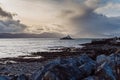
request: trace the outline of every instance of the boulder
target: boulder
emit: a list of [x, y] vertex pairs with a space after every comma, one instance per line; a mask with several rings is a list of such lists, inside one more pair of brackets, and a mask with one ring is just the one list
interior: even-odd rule
[[98, 76], [102, 79], [109, 80], [116, 80], [115, 74], [112, 69], [108, 64], [108, 63], [105, 62], [98, 67], [96, 72]]
[[22, 74], [18, 76], [17, 79], [18, 80], [28, 80], [27, 76], [23, 74]]
[[116, 53], [112, 54], [110, 56], [109, 55], [107, 59], [108, 59], [110, 65], [111, 63], [112, 67], [114, 65], [120, 65], [120, 53], [116, 54], [114, 54]]
[[99, 80], [95, 78], [97, 77], [94, 76], [90, 76], [82, 80], [97, 80]]
[[69, 65], [65, 64], [67, 65], [57, 65], [52, 68], [51, 69], [50, 71], [54, 73], [56, 76], [57, 77], [61, 80], [71, 80], [69, 79], [73, 80], [77, 80], [80, 76], [79, 74], [81, 74], [79, 70], [80, 69], [75, 66]]
[[47, 72], [46, 72], [42, 79], [43, 80], [60, 80], [56, 75], [55, 73], [49, 71]]
[[0, 80], [11, 80], [9, 79], [8, 78], [4, 76], [0, 76]]
[[84, 54], [82, 55], [79, 57], [78, 58], [79, 65], [80, 63], [81, 65], [85, 63], [92, 62], [96, 62], [90, 58], [87, 54]]
[[33, 76], [33, 80], [46, 80], [46, 79], [50, 80], [48, 79], [53, 80], [78, 80], [86, 77], [87, 76], [88, 76], [95, 70], [96, 62], [94, 61], [86, 55], [81, 55], [80, 57], [76, 57], [64, 59], [61, 58], [60, 60], [60, 58], [52, 61], [47, 64], [40, 69], [34, 74], [31, 76]]
[[79, 67], [79, 69], [81, 73], [82, 74], [79, 74], [83, 76], [80, 78], [84, 78], [92, 74], [94, 74], [96, 68], [96, 64], [93, 62], [89, 62], [87, 63], [86, 63]]
[[99, 65], [100, 64], [104, 62], [107, 62], [108, 60], [106, 55], [102, 54], [102, 55], [97, 56], [96, 61]]
[[32, 79], [35, 80], [42, 80], [42, 79], [46, 72], [47, 72], [52, 68], [55, 66], [60, 64], [60, 59], [57, 59], [49, 62], [44, 66], [43, 66], [37, 71], [32, 75]]

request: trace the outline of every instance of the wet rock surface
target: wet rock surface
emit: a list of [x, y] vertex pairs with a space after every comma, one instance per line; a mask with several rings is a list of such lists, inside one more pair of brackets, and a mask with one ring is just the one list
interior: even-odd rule
[[[112, 59], [109, 59], [111, 56], [112, 55], [108, 56], [105, 57], [108, 57], [108, 60], [107, 59], [102, 61], [102, 59], [100, 62], [95, 61], [91, 59], [91, 58], [84, 54], [79, 57], [64, 59], [58, 59], [50, 62], [44, 66], [42, 66], [44, 67], [38, 70], [40, 71], [38, 71], [34, 74], [33, 75], [33, 80], [120, 80], [117, 78], [117, 74], [115, 71], [114, 73], [116, 65], [117, 66], [119, 66], [119, 64], [115, 65], [110, 65], [110, 64], [112, 61]], [[103, 56], [104, 55], [100, 55], [99, 58], [101, 57], [101, 60]], [[116, 63], [120, 61], [115, 61]], [[120, 57], [118, 57], [119, 58], [120, 60]], [[112, 68], [113, 66], [114, 68]]]
[[[43, 65], [40, 65], [42, 64], [35, 62], [37, 63], [22, 63], [18, 64], [18, 62], [16, 67], [16, 63], [14, 64], [8, 64], [0, 69], [1, 74], [0, 79], [1, 80], [120, 80], [118, 75], [120, 75], [120, 71], [116, 72], [116, 68], [118, 70], [120, 70], [120, 53], [116, 53], [118, 54], [112, 54], [108, 56], [102, 54], [97, 57], [95, 61], [86, 54], [83, 54], [79, 56], [74, 57], [62, 58], [58, 58], [54, 60], [50, 61], [49, 61]], [[117, 56], [117, 60], [116, 58]]]

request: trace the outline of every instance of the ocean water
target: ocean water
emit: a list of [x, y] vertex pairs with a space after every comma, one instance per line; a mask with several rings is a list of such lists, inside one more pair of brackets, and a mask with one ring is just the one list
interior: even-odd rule
[[66, 47], [82, 47], [78, 44], [90, 42], [92, 39], [83, 39], [67, 40], [61, 40], [53, 38], [13, 38], [11, 39], [0, 39], [0, 58], [11, 57], [16, 57], [21, 55], [25, 55], [29, 54], [33, 52], [43, 52], [48, 51], [52, 48], [57, 47], [63, 47], [61, 46]]

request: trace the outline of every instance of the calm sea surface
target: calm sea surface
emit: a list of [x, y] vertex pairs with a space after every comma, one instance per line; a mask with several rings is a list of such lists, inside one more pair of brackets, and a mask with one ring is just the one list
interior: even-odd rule
[[89, 42], [92, 40], [90, 39], [83, 39], [67, 40], [62, 40], [50, 38], [17, 38], [17, 39], [15, 38], [13, 39], [0, 39], [0, 58], [9, 57], [15, 57], [20, 55], [24, 55], [34, 52], [40, 52], [49, 51], [49, 49], [56, 47], [64, 46], [65, 47], [82, 47], [80, 46], [79, 45], [79, 44]]

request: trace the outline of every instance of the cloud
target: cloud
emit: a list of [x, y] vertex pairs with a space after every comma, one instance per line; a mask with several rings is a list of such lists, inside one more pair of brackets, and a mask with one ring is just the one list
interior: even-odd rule
[[[39, 7], [38, 3], [42, 3], [40, 5], [40, 10], [38, 8], [37, 10], [41, 11], [42, 14], [38, 14], [43, 16], [40, 17], [41, 19], [45, 23], [42, 27], [41, 23], [40, 26], [35, 26], [29, 27], [22, 24], [12, 19], [13, 23], [15, 26], [15, 27], [9, 25], [9, 28], [5, 25], [9, 23], [9, 20], [8, 23], [6, 19], [6, 21], [1, 21], [1, 24], [0, 24], [2, 27], [1, 29], [6, 32], [20, 32], [37, 33], [55, 33], [68, 34], [72, 35], [76, 37], [109, 37], [114, 35], [118, 35], [120, 32], [120, 22], [119, 24], [120, 18], [118, 17], [108, 17], [105, 15], [110, 14], [111, 14], [117, 10], [118, 11], [119, 11], [118, 7], [120, 6], [118, 5], [116, 6], [114, 4], [119, 4], [120, 3], [120, 0], [82, 0], [33, 0], [23, 0], [21, 1], [26, 1], [32, 3], [34, 2], [34, 5], [38, 5], [35, 8], [35, 9]], [[108, 10], [110, 10], [106, 13], [104, 15], [104, 12], [106, 12], [106, 6], [110, 3], [112, 3], [112, 5], [110, 6], [115, 6], [112, 10], [111, 11], [111, 7], [109, 8], [107, 7]], [[3, 12], [10, 15], [10, 13], [3, 10], [1, 11]], [[8, 17], [8, 15], [5, 16], [1, 15], [3, 17]], [[33, 14], [33, 18], [34, 17], [37, 15]], [[11, 16], [13, 17], [12, 14]], [[37, 18], [38, 20], [38, 15]], [[117, 3], [118, 1], [119, 3]], [[103, 9], [104, 7], [104, 11]], [[50, 34], [46, 34], [48, 35]]]
[[79, 4], [75, 2], [69, 4], [75, 5], [77, 6], [72, 6], [72, 9], [68, 8], [67, 9], [67, 4], [66, 6], [62, 12], [60, 13], [63, 17], [61, 18], [64, 18], [64, 21], [68, 21], [69, 23], [68, 29], [73, 29], [68, 33], [73, 33], [71, 34], [77, 37], [110, 37], [114, 35], [112, 34], [119, 33], [120, 31], [120, 24], [119, 22], [120, 18], [112, 17], [107, 17], [106, 15], [100, 14], [97, 13], [96, 10], [101, 7], [107, 5], [108, 2], [111, 2], [109, 1], [105, 2], [103, 5], [104, 0], [85, 0], [85, 1], [81, 3], [83, 4]]
[[62, 30], [64, 29], [65, 30], [64, 26], [56, 24], [45, 24], [47, 25], [42, 24], [44, 25], [40, 24], [42, 25], [37, 25], [31, 26], [26, 29], [26, 32], [30, 33], [34, 33], [38, 34], [43, 33], [55, 33], [64, 34], [66, 33]]
[[13, 18], [13, 15], [11, 13], [4, 11], [0, 6], [0, 16], [2, 17]]
[[81, 16], [74, 17], [71, 22], [74, 24], [75, 24], [76, 28], [76, 35], [82, 34], [84, 38], [85, 37], [92, 37], [90, 36], [94, 37], [98, 37], [96, 36], [102, 37], [106, 37], [111, 36], [108, 34], [115, 33], [116, 33], [120, 31], [120, 23], [118, 22], [120, 19], [114, 18], [109, 18], [105, 16], [94, 13], [91, 13], [91, 14], [80, 17]]
[[39, 37], [46, 38], [59, 38], [65, 36], [65, 35], [60, 33], [54, 32], [44, 32], [40, 34], [39, 33]]
[[120, 14], [120, 3], [112, 3], [110, 2], [108, 3], [104, 6], [101, 7], [96, 10], [97, 13], [101, 14], [101, 13], [108, 16], [109, 17], [116, 17], [120, 16], [119, 12]]
[[9, 19], [5, 20], [0, 20], [0, 33], [19, 33], [24, 32], [24, 30], [27, 26], [23, 24], [21, 24], [19, 20], [16, 21], [12, 19]]
[[[103, 15], [103, 12], [99, 13], [98, 14], [99, 10], [98, 9], [103, 7], [107, 5], [107, 4], [111, 2], [111, 3], [115, 4], [117, 2], [113, 0], [45, 0], [42, 2], [46, 2], [52, 5], [51, 7], [54, 7], [55, 12], [57, 12], [56, 21], [57, 24], [66, 28], [62, 28], [58, 30], [58, 28], [53, 28], [49, 26], [45, 27], [43, 28], [45, 29], [37, 29], [44, 31], [44, 30], [49, 32], [50, 30], [52, 31], [61, 32], [61, 31], [74, 36], [77, 37], [109, 37], [114, 35], [112, 34], [118, 33], [120, 30], [120, 26], [119, 21], [120, 19], [115, 17], [114, 18], [110, 17], [108, 17], [105, 15]], [[113, 12], [109, 9], [111, 13]], [[40, 0], [35, 0], [38, 1]]]
[[0, 7], [0, 17], [1, 15], [0, 22], [0, 33], [20, 33], [24, 32], [24, 30], [28, 27], [25, 25], [20, 23], [20, 20], [15, 20], [14, 21], [13, 16], [15, 16], [10, 13], [5, 11]]

